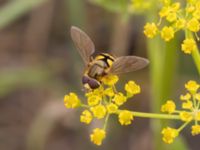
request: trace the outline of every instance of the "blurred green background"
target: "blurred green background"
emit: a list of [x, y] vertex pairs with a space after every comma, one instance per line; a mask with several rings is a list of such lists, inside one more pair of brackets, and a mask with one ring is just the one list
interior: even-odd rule
[[[184, 83], [191, 79], [197, 79], [198, 75], [191, 57], [183, 55], [180, 51], [180, 42], [184, 36], [180, 34], [175, 40], [159, 49], [154, 52], [150, 52], [149, 49], [153, 48], [151, 41], [148, 41], [143, 34], [143, 25], [152, 17], [147, 13], [137, 12], [131, 15], [127, 14], [126, 7], [129, 2], [128, 0], [33, 0], [1, 0], [0, 3], [0, 150], [77, 150], [100, 149], [119, 150], [123, 149], [128, 150], [141, 149], [139, 150], [170, 149], [185, 149], [198, 150], [200, 137], [192, 137], [188, 128], [184, 130], [182, 138], [171, 145], [166, 146], [160, 137], [155, 137], [156, 134], [160, 133], [160, 125], [167, 122], [152, 122], [148, 119], [144, 119], [136, 118], [131, 126], [121, 127], [114, 116], [109, 123], [107, 137], [103, 145], [98, 147], [89, 142], [89, 134], [95, 123], [89, 127], [79, 122], [79, 111], [71, 110], [67, 110], [63, 104], [63, 96], [71, 91], [76, 92], [83, 96], [81, 81], [81, 77], [84, 69], [83, 62], [73, 44], [69, 32], [72, 25], [77, 26], [84, 30], [93, 40], [96, 46], [96, 53], [104, 52], [108, 52], [117, 56], [126, 55], [136, 55], [150, 59], [150, 66], [142, 70], [121, 76], [121, 86], [130, 79], [135, 80], [142, 88], [142, 93], [127, 103], [127, 107], [132, 110], [148, 112], [159, 112], [159, 107], [165, 100], [173, 98], [178, 100], [180, 94], [184, 92]], [[164, 49], [169, 49], [164, 56], [164, 65], [156, 68], [156, 64], [160, 64]], [[181, 122], [173, 122], [173, 126], [179, 125]]]

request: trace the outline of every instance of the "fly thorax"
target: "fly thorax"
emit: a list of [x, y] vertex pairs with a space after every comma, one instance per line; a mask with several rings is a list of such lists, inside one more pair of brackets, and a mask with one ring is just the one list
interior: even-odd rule
[[106, 67], [107, 67], [105, 62], [101, 60], [97, 60], [99, 61], [94, 61], [94, 62], [90, 67], [88, 71], [88, 76], [89, 76], [96, 79], [100, 76], [102, 76], [104, 74]]
[[109, 70], [112, 66], [115, 59], [112, 55], [106, 53], [102, 53], [98, 55], [97, 55], [94, 60], [99, 61], [99, 60], [104, 62], [104, 66], [105, 70]]

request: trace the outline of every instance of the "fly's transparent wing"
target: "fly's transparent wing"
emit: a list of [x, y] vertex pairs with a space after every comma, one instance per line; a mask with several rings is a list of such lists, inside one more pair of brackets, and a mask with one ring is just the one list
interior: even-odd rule
[[90, 60], [90, 56], [94, 53], [95, 49], [94, 43], [92, 41], [88, 35], [80, 29], [78, 27], [72, 26], [71, 29], [71, 36], [74, 43], [80, 54], [84, 61], [85, 65], [87, 65], [88, 64]]
[[130, 72], [138, 70], [143, 68], [150, 62], [147, 59], [135, 56], [121, 56], [123, 57], [116, 58], [116, 59], [113, 64], [109, 72], [113, 74], [118, 74]]

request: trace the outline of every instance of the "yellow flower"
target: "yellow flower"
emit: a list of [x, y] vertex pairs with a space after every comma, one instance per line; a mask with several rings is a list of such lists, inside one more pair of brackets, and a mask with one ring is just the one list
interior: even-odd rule
[[200, 111], [196, 113], [195, 116], [195, 120], [200, 121]]
[[175, 12], [179, 10], [180, 6], [180, 3], [178, 2], [174, 3], [171, 5], [171, 11]]
[[91, 91], [86, 93], [85, 95], [86, 97], [90, 97], [95, 95], [101, 97], [103, 96], [104, 89], [101, 85], [99, 88], [92, 90]]
[[160, 10], [159, 15], [162, 19], [162, 17], [168, 17], [166, 19], [170, 22], [174, 21], [175, 19], [176, 21], [177, 16], [176, 18], [176, 13], [180, 7], [180, 3], [176, 2], [178, 3], [174, 3], [170, 6], [167, 5], [169, 5], [169, 1], [168, 4], [164, 3], [168, 6], [165, 6]]
[[190, 92], [193, 94], [196, 93], [196, 92], [199, 88], [200, 85], [196, 83], [196, 81], [191, 80], [189, 81], [185, 84], [185, 88]]
[[104, 91], [104, 94], [110, 97], [113, 97], [115, 93], [114, 92], [112, 87], [108, 87], [110, 88], [106, 88]]
[[176, 107], [175, 103], [171, 100], [168, 100], [163, 106], [162, 104], [161, 111], [162, 112], [173, 113], [175, 111]]
[[175, 129], [168, 127], [166, 128], [164, 128], [161, 133], [163, 134], [163, 138], [162, 138], [165, 143], [170, 144], [174, 141], [174, 139], [178, 136], [179, 132]]
[[192, 13], [193, 17], [199, 20], [200, 18], [200, 9], [196, 9], [193, 13], [193, 15]]
[[101, 104], [90, 108], [93, 113], [94, 117], [98, 118], [99, 119], [104, 118], [104, 117], [106, 114], [106, 108], [102, 105]]
[[177, 23], [175, 24], [177, 29], [181, 29], [185, 27], [186, 22], [185, 19], [179, 19], [175, 22]]
[[143, 30], [144, 33], [148, 38], [152, 38], [156, 35], [158, 30], [156, 25], [154, 24], [156, 23], [147, 23], [144, 27], [144, 32]]
[[196, 41], [195, 43], [194, 39], [190, 38], [186, 38], [188, 39], [185, 39], [181, 45], [182, 51], [186, 54], [191, 54], [192, 52], [196, 47]]
[[186, 7], [186, 12], [188, 13], [192, 13], [195, 9], [196, 8], [192, 5], [188, 5], [188, 7]]
[[200, 125], [193, 125], [192, 127], [192, 131], [191, 132], [193, 136], [200, 134]]
[[104, 140], [106, 136], [106, 132], [102, 129], [97, 128], [93, 130], [93, 132], [90, 136], [91, 141], [95, 144], [99, 146], [101, 145], [103, 140]]
[[163, 4], [164, 5], [169, 5], [171, 2], [171, 0], [160, 0]]
[[167, 16], [168, 15], [170, 11], [169, 7], [164, 7], [160, 10], [159, 15], [161, 18]]
[[198, 93], [196, 94], [195, 95], [196, 100], [200, 101], [200, 93]]
[[182, 108], [185, 109], [192, 109], [193, 107], [193, 105], [192, 101], [187, 100], [189, 101], [182, 103]]
[[191, 113], [184, 111], [180, 113], [180, 117], [182, 121], [186, 121], [187, 122], [192, 120], [193, 119], [193, 115]]
[[103, 82], [103, 84], [110, 86], [112, 86], [117, 83], [119, 79], [117, 75], [113, 75], [109, 74], [111, 75], [107, 75], [103, 77], [101, 81]]
[[197, 0], [187, 0], [188, 5], [189, 3], [192, 4], [196, 3]]
[[93, 119], [91, 112], [87, 110], [84, 110], [81, 115], [80, 118], [80, 122], [82, 122], [88, 124], [92, 121], [92, 117]]
[[65, 95], [64, 98], [64, 103], [67, 109], [68, 108], [75, 108], [79, 106], [80, 106], [80, 101], [76, 94], [74, 93], [69, 93], [69, 95]]
[[89, 95], [87, 102], [88, 100], [88, 105], [91, 106], [97, 105], [101, 100], [101, 97], [100, 97], [96, 95], [91, 95], [90, 97]]
[[126, 102], [127, 99], [126, 98], [123, 94], [119, 92], [118, 94], [115, 94], [113, 101], [118, 105], [120, 106], [121, 105]]
[[161, 31], [161, 36], [165, 41], [169, 41], [174, 38], [174, 29], [172, 27], [168, 27], [167, 26], [163, 27], [163, 29]]
[[123, 125], [128, 125], [132, 123], [130, 122], [134, 119], [133, 116], [132, 112], [131, 112], [127, 110], [124, 110], [120, 112], [118, 116], [120, 124]]
[[186, 100], [186, 101], [191, 99], [191, 95], [188, 93], [184, 94], [186, 95], [181, 95], [180, 98], [182, 100]]
[[141, 92], [140, 86], [138, 85], [133, 81], [129, 81], [129, 82], [125, 84], [125, 89], [128, 94], [128, 95], [132, 96]]
[[198, 20], [196, 18], [192, 18], [192, 19], [188, 21], [187, 26], [188, 29], [193, 32], [198, 32], [200, 28], [200, 24]]
[[111, 103], [106, 106], [107, 108], [108, 113], [111, 113], [109, 114], [114, 113], [118, 110], [118, 106], [112, 103]]
[[167, 21], [172, 22], [176, 20], [177, 18], [177, 14], [175, 12], [171, 12], [167, 15], [166, 19]]

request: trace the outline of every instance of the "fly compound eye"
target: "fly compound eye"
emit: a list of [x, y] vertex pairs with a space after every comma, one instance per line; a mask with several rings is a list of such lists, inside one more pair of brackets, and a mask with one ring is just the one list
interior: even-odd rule
[[101, 84], [97, 81], [98, 80], [90, 79], [88, 83], [91, 89], [95, 89], [99, 87], [100, 85]]
[[89, 83], [90, 78], [86, 76], [83, 76], [82, 79], [82, 83], [84, 84]]

